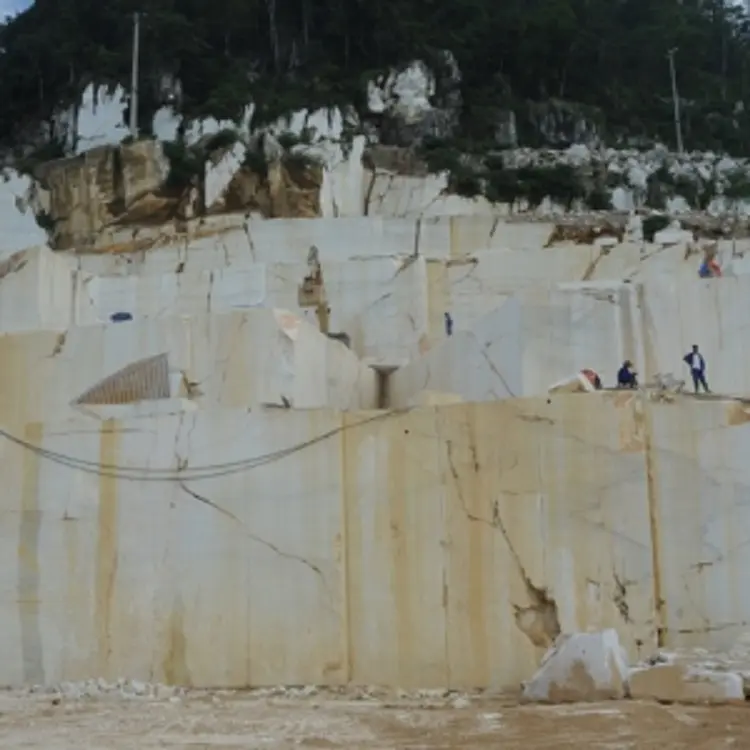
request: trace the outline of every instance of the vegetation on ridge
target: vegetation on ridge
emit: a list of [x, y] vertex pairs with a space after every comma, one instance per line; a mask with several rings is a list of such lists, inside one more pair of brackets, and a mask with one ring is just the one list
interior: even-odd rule
[[[0, 117], [0, 143], [8, 146], [46, 122], [52, 135], [61, 132], [55, 113], [77, 101], [88, 83], [130, 85], [132, 11], [145, 12], [141, 45], [141, 125], [147, 133], [153, 112], [165, 102], [169, 75], [181, 82], [180, 110], [189, 117], [237, 118], [248, 100], [258, 103], [258, 117], [268, 120], [301, 107], [352, 104], [364, 113], [365, 82], [378, 73], [418, 57], [437, 70], [446, 63], [439, 50], [451, 50], [462, 73], [459, 135], [473, 144], [493, 143], [502, 112], [515, 111], [521, 141], [540, 146], [539, 118], [560, 111], [555, 102], [572, 103], [573, 111], [605, 128], [609, 138], [657, 137], [672, 144], [674, 135], [667, 51], [676, 47], [678, 82], [683, 101], [684, 137], [687, 148], [711, 148], [750, 155], [750, 24], [742, 10], [729, 0], [445, 0], [389, 0], [322, 3], [316, 0], [85, 0], [37, 0], [31, 8], [0, 27], [0, 85], [3, 107]], [[439, 105], [444, 92], [437, 90], [435, 100]]]

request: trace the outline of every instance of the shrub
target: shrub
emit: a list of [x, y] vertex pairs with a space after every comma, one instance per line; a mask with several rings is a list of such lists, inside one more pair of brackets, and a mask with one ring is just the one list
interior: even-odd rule
[[750, 175], [746, 169], [738, 168], [729, 173], [726, 177], [727, 183], [724, 189], [724, 196], [731, 201], [738, 201], [750, 199]]
[[266, 157], [262, 150], [256, 150], [248, 148], [245, 155], [242, 166], [247, 168], [252, 172], [260, 175], [263, 177], [267, 177], [268, 167], [268, 162]]
[[210, 136], [205, 142], [203, 149], [207, 154], [220, 149], [229, 148], [239, 141], [239, 133], [235, 130], [230, 128], [226, 128]]
[[486, 195], [487, 199], [494, 203], [507, 203], [513, 206], [518, 199], [522, 196], [522, 186], [517, 171], [512, 169], [506, 169], [501, 166], [489, 169], [486, 182]]
[[201, 178], [203, 174], [205, 161], [203, 155], [196, 150], [187, 146], [183, 141], [168, 141], [163, 144], [164, 153], [169, 161], [170, 168], [166, 183], [167, 189], [181, 190], [188, 186], [195, 177]]
[[643, 220], [642, 227], [644, 240], [648, 242], [653, 242], [655, 234], [665, 228], [670, 224], [670, 220], [668, 216], [661, 214], [656, 214], [650, 216]]
[[586, 204], [591, 210], [600, 211], [610, 210], [612, 207], [611, 199], [607, 190], [602, 188], [593, 188], [588, 194], [585, 199]]
[[478, 175], [474, 172], [469, 167], [463, 166], [452, 171], [449, 177], [448, 184], [448, 190], [453, 193], [466, 198], [474, 198], [483, 193], [481, 180]]

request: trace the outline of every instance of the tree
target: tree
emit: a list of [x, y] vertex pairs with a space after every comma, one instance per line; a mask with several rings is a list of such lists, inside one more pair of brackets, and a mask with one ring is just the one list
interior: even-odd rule
[[462, 71], [463, 134], [480, 145], [492, 139], [498, 110], [560, 100], [599, 113], [610, 134], [625, 137], [643, 135], [671, 140], [673, 134], [667, 50], [676, 46], [687, 148], [724, 148], [738, 154], [750, 152], [750, 131], [745, 113], [750, 93], [750, 23], [741, 8], [726, 0], [406, 0], [179, 0], [37, 0], [31, 8], [0, 27], [0, 88], [5, 106], [0, 116], [0, 145], [18, 145], [62, 110], [75, 104], [88, 83], [130, 86], [131, 14], [136, 10], [147, 13], [142, 32], [141, 90], [145, 100], [144, 117], [160, 103], [155, 93], [165, 73], [179, 78], [184, 93], [183, 112], [186, 116], [236, 117], [251, 98], [267, 118], [298, 108], [349, 103], [362, 106], [364, 81], [377, 72], [415, 59], [436, 60], [438, 50], [451, 49]]

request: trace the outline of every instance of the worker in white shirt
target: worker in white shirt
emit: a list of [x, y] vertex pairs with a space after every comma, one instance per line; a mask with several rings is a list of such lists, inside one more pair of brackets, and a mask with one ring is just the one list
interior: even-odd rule
[[710, 393], [705, 376], [705, 371], [706, 367], [704, 358], [699, 351], [698, 345], [693, 345], [692, 349], [683, 359], [690, 369], [696, 395], [699, 391], [699, 386], [703, 387], [705, 393]]

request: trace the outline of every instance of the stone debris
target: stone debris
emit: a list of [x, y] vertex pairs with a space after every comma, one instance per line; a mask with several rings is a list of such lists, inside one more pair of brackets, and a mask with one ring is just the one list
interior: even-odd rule
[[48, 697], [54, 704], [101, 700], [143, 700], [151, 702], [166, 702], [177, 704], [196, 695], [217, 705], [228, 699], [234, 699], [241, 695], [247, 698], [264, 702], [304, 701], [309, 703], [310, 699], [331, 699], [342, 697], [352, 701], [389, 706], [408, 705], [412, 707], [430, 709], [451, 707], [455, 709], [466, 709], [472, 707], [472, 699], [483, 694], [483, 690], [467, 692], [444, 688], [413, 690], [396, 690], [373, 685], [353, 686], [281, 685], [244, 689], [206, 689], [181, 687], [121, 678], [113, 682], [99, 678], [76, 682], [63, 682], [46, 685], [36, 685], [27, 689], [25, 693]]
[[618, 238], [614, 236], [602, 236], [595, 239], [594, 246], [599, 247], [602, 251], [607, 250], [617, 246], [619, 243]]
[[697, 666], [678, 663], [663, 663], [632, 669], [629, 676], [630, 697], [637, 700], [651, 700], [670, 703], [723, 703], [731, 701], [744, 701], [745, 697], [742, 676], [734, 672], [721, 672]]
[[709, 672], [722, 673], [731, 672], [740, 676], [743, 682], [745, 698], [750, 698], [750, 632], [741, 635], [729, 650], [725, 652], [714, 652], [701, 648], [683, 648], [668, 652], [660, 651], [638, 667], [672, 664], [681, 665]]
[[742, 635], [727, 653], [715, 653], [697, 648], [657, 653], [632, 669], [628, 669], [626, 653], [620, 645], [616, 631], [610, 630], [561, 636], [543, 658], [538, 671], [523, 687], [522, 699], [526, 701], [553, 703], [588, 702], [627, 697], [637, 700], [651, 700], [663, 703], [710, 704], [744, 701], [750, 694], [750, 633]]
[[673, 393], [681, 393], [685, 386], [685, 379], [676, 379], [672, 373], [655, 373], [653, 380], [653, 387], [661, 391]]
[[600, 632], [575, 634], [558, 638], [555, 645], [545, 656], [538, 671], [531, 680], [524, 685], [522, 697], [525, 701], [557, 703], [574, 702], [587, 702], [622, 698], [626, 697], [628, 669], [625, 652], [614, 629], [608, 629]]
[[644, 386], [648, 392], [650, 401], [673, 402], [676, 396], [682, 393], [685, 387], [685, 380], [679, 380], [670, 373], [657, 373], [654, 377], [652, 382]]
[[77, 682], [63, 682], [51, 685], [37, 685], [30, 688], [31, 693], [50, 695], [54, 698], [62, 698], [70, 700], [108, 696], [127, 698], [141, 698], [155, 700], [166, 700], [183, 696], [186, 692], [184, 688], [121, 678], [114, 682], [108, 682], [101, 678]]
[[591, 393], [596, 390], [590, 379], [582, 371], [554, 383], [548, 387], [548, 394], [573, 393]]
[[683, 229], [679, 221], [673, 221], [673, 223], [667, 228], [657, 232], [654, 235], [654, 243], [663, 246], [667, 246], [692, 243], [693, 239], [693, 232]]

